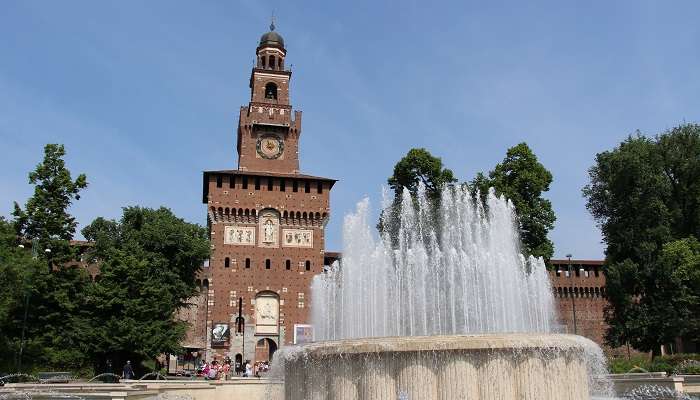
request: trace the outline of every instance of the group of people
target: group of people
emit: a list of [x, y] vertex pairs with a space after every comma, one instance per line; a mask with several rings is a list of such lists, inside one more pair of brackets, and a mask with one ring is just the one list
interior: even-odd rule
[[215, 358], [211, 363], [203, 361], [200, 367], [200, 375], [205, 377], [208, 380], [217, 380], [221, 379], [226, 380], [230, 377], [234, 376], [245, 377], [260, 377], [260, 374], [268, 372], [270, 367], [268, 361], [252, 364], [249, 359], [242, 363], [237, 360], [234, 364], [229, 357], [226, 357], [221, 365]]

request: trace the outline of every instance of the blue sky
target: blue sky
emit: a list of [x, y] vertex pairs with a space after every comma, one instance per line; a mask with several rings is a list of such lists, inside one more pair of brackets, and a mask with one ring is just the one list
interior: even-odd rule
[[552, 234], [556, 257], [571, 252], [575, 258], [603, 257], [600, 234], [580, 195], [596, 153], [611, 148], [637, 129], [652, 135], [684, 122], [700, 122], [700, 1], [523, 1], [385, 2], [357, 0], [350, 2], [306, 1], [2, 1], [0, 25], [0, 214], [9, 215], [14, 199], [23, 203], [31, 193], [26, 174], [40, 161], [43, 144], [53, 141], [67, 145], [69, 169], [87, 174], [90, 186], [72, 209], [82, 226], [98, 216], [118, 217], [124, 205], [167, 206], [189, 221], [205, 223], [205, 209], [201, 202], [201, 171], [236, 167], [235, 140], [238, 107], [249, 102], [248, 81], [257, 41], [267, 28], [273, 8], [288, 50], [287, 64], [293, 64], [292, 103], [304, 112], [301, 154], [302, 171], [340, 179], [332, 193], [333, 216], [328, 227], [327, 250], [341, 249], [341, 220], [366, 194], [378, 207], [381, 189], [393, 166], [411, 147], [427, 147], [464, 181], [494, 166], [511, 146], [525, 140], [555, 177], [549, 196], [559, 219]]

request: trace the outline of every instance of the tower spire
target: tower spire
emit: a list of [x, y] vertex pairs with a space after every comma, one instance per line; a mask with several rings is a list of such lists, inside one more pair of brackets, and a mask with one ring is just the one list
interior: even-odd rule
[[274, 11], [272, 11], [271, 18], [270, 31], [274, 31], [275, 29], [275, 24]]

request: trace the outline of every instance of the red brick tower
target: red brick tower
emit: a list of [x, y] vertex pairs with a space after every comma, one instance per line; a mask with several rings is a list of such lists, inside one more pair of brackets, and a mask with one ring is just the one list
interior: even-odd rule
[[329, 193], [336, 180], [301, 174], [299, 168], [299, 139], [301, 132], [301, 112], [291, 110], [289, 86], [292, 71], [285, 68], [286, 51], [283, 38], [276, 32], [274, 25], [261, 38], [256, 51], [257, 61], [250, 78], [251, 97], [248, 106], [241, 107], [237, 136], [238, 169], [205, 171], [203, 177], [203, 202], [207, 205], [212, 251], [209, 266], [202, 275], [208, 291], [205, 306], [206, 326], [197, 328], [206, 331], [207, 359], [230, 357], [234, 359], [264, 361], [280, 346], [309, 339], [309, 301], [311, 280], [324, 269], [324, 228], [329, 216]]

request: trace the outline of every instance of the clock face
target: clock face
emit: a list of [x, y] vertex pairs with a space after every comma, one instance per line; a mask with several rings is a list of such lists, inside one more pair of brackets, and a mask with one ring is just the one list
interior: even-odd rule
[[281, 156], [283, 152], [284, 148], [284, 142], [278, 136], [271, 134], [265, 134], [258, 137], [256, 148], [259, 155], [264, 158], [269, 159], [275, 159]]

